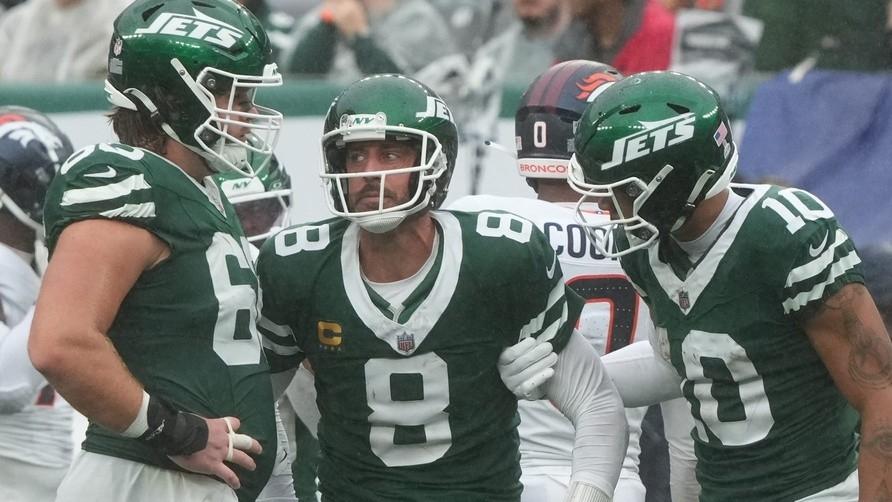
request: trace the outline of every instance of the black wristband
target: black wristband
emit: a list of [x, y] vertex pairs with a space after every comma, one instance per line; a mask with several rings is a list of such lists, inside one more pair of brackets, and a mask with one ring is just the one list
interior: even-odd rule
[[205, 448], [208, 440], [208, 431], [207, 422], [200, 416], [187, 412], [177, 411], [164, 401], [154, 396], [150, 396], [147, 414], [148, 430], [139, 439], [146, 442], [165, 455], [175, 456], [180, 455], [190, 455]]

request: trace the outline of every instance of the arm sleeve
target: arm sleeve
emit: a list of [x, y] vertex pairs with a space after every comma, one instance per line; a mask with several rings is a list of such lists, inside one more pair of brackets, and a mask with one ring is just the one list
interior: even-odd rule
[[[257, 261], [257, 271], [260, 288], [259, 314], [257, 325], [271, 373], [277, 373], [296, 368], [304, 358], [291, 325], [292, 321], [290, 314], [300, 309], [299, 301], [287, 308], [279, 304], [276, 299], [286, 297], [277, 285], [276, 278], [282, 275], [277, 273], [277, 267], [281, 266], [275, 253], [274, 239], [269, 239], [262, 248]], [[280, 378], [286, 382], [276, 390], [275, 398], [279, 398], [291, 376]]]
[[696, 459], [693, 440], [691, 435], [694, 424], [687, 401], [679, 398], [661, 403], [661, 408], [664, 425], [664, 432], [668, 447], [670, 470], [670, 489], [672, 500], [676, 502], [698, 502], [700, 493], [700, 486], [696, 478]]
[[656, 355], [652, 338], [650, 343], [643, 342], [637, 342], [602, 357], [602, 361], [619, 393], [626, 407], [634, 407], [647, 406], [668, 400], [682, 397], [681, 386], [681, 378], [673, 367], [666, 361]]
[[560, 353], [555, 367], [555, 375], [546, 383], [545, 394], [554, 404], [574, 425], [576, 432], [573, 452], [571, 486], [577, 483], [595, 488], [605, 494], [613, 494], [626, 452], [628, 437], [628, 427], [622, 403], [596, 352], [580, 334], [574, 331], [571, 335], [564, 350]]
[[33, 366], [30, 361], [27, 350], [27, 342], [34, 310], [32, 308], [21, 322], [10, 330], [7, 336], [0, 338], [0, 395], [0, 414], [9, 414], [19, 412], [32, 401], [42, 386], [46, 385], [46, 380]]
[[329, 72], [333, 63], [337, 41], [337, 29], [329, 23], [320, 22], [308, 29], [298, 41], [288, 60], [287, 71], [291, 73], [309, 75], [323, 75]]

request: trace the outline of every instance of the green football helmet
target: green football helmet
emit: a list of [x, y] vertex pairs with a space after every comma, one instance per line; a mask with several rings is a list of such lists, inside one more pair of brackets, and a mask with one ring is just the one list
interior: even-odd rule
[[[290, 203], [292, 195], [291, 178], [275, 156], [256, 153], [252, 151], [248, 155], [248, 162], [252, 165], [255, 176], [248, 176], [240, 172], [228, 171], [214, 175], [214, 180], [233, 205], [249, 242], [260, 244], [279, 230], [290, 224]], [[253, 142], [256, 138], [250, 137], [248, 142]]]
[[[367, 77], [352, 84], [333, 101], [325, 119], [322, 141], [324, 169], [321, 175], [328, 194], [329, 209], [335, 214], [358, 222], [364, 229], [377, 233], [389, 232], [408, 216], [427, 208], [437, 209], [445, 199], [457, 156], [457, 129], [450, 110], [439, 96], [424, 84], [403, 75], [384, 74]], [[398, 169], [346, 173], [346, 145], [351, 142], [386, 140], [408, 141], [417, 151], [417, 165]], [[357, 177], [378, 177], [379, 183], [378, 207], [374, 210], [354, 211], [349, 207], [347, 181]], [[386, 175], [413, 173], [410, 200], [385, 208], [384, 189]]]
[[[570, 162], [568, 182], [582, 196], [578, 206], [603, 199], [611, 199], [616, 212], [610, 222], [595, 223], [586, 220], [586, 212], [577, 210], [577, 219], [588, 230], [600, 252], [608, 256], [620, 256], [651, 246], [681, 227], [700, 202], [719, 193], [727, 187], [736, 170], [737, 148], [732, 140], [729, 121], [715, 92], [705, 84], [692, 77], [677, 72], [645, 72], [628, 77], [605, 90], [583, 114], [574, 138], [575, 153]], [[625, 214], [619, 199], [631, 200], [631, 214]], [[625, 230], [624, 235], [614, 233], [615, 228]]]
[[[274, 149], [283, 116], [277, 111], [254, 104], [256, 88], [282, 85], [282, 78], [272, 60], [271, 44], [259, 21], [244, 7], [231, 0], [137, 0], [124, 9], [115, 22], [108, 55], [108, 74], [105, 86], [108, 100], [115, 106], [138, 111], [151, 119], [169, 136], [207, 159], [209, 167], [215, 171], [247, 169], [246, 174], [253, 175], [245, 159], [248, 151], [269, 156]], [[248, 127], [258, 140], [251, 143], [229, 132], [233, 126]], [[227, 98], [225, 106], [219, 106], [217, 97]]]

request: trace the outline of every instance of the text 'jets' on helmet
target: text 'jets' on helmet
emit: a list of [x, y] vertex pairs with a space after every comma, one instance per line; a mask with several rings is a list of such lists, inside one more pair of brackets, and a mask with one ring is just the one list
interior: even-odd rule
[[[680, 228], [700, 202], [719, 193], [727, 187], [736, 170], [738, 150], [732, 140], [729, 121], [714, 90], [692, 77], [674, 72], [647, 72], [630, 76], [606, 89], [588, 108], [580, 121], [575, 137], [575, 153], [570, 163], [568, 182], [582, 197], [579, 204], [610, 198], [617, 213], [609, 223], [595, 224], [585, 220], [585, 212], [577, 211], [577, 217], [594, 239], [601, 252], [608, 256], [621, 256], [650, 246]], [[618, 246], [608, 246], [608, 237], [616, 227], [625, 230], [625, 238], [612, 239]], [[631, 208], [623, 212], [621, 201], [631, 201]]]
[[233, 205], [249, 242], [260, 243], [282, 228], [289, 224], [289, 213], [292, 194], [291, 178], [275, 155], [270, 156], [249, 152], [248, 159], [256, 175], [252, 177], [232, 170], [214, 175], [215, 181]]
[[[283, 119], [280, 112], [254, 104], [254, 94], [258, 88], [281, 85], [282, 80], [272, 59], [271, 44], [259, 21], [245, 8], [232, 0], [135, 0], [116, 19], [108, 56], [108, 75], [105, 86], [109, 101], [115, 106], [138, 111], [148, 116], [169, 136], [207, 159], [209, 167], [216, 171], [246, 169], [249, 175], [253, 174], [245, 160], [247, 150], [265, 155], [272, 154]], [[251, 144], [230, 132], [232, 127], [249, 127], [259, 140]]]
[[[457, 156], [457, 130], [451, 111], [435, 92], [420, 82], [401, 75], [386, 74], [367, 77], [352, 84], [334, 100], [326, 116], [322, 140], [324, 171], [321, 175], [328, 194], [329, 209], [335, 214], [358, 222], [364, 229], [378, 233], [390, 231], [408, 216], [426, 208], [437, 209], [445, 199]], [[417, 159], [414, 166], [397, 169], [346, 173], [346, 154], [348, 143], [370, 141], [390, 141], [405, 142], [415, 149]], [[357, 178], [377, 178], [379, 189], [377, 209], [363, 211], [353, 211], [348, 202], [347, 180]], [[412, 173], [409, 199], [389, 207], [385, 203], [385, 184], [386, 176]]]
[[23, 224], [42, 234], [43, 211], [46, 192], [51, 181], [63, 163], [74, 151], [67, 136], [46, 116], [39, 112], [29, 108], [13, 106], [2, 106], [0, 110], [0, 209], [5, 209]]
[[539, 76], [531, 83], [521, 98], [521, 103], [515, 115], [515, 140], [519, 173], [535, 189], [535, 179], [540, 178], [566, 178], [570, 158], [574, 151], [573, 139], [576, 126], [588, 104], [611, 84], [622, 78], [621, 74], [611, 66], [589, 60], [571, 60], [554, 65]]

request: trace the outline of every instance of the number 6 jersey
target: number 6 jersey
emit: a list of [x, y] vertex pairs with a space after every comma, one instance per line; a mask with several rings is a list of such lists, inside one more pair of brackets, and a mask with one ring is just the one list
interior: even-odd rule
[[831, 211], [818, 199], [802, 190], [762, 185], [732, 187], [745, 198], [712, 247], [681, 277], [659, 258], [658, 245], [623, 257], [622, 264], [632, 281], [644, 292], [657, 328], [656, 345], [682, 377], [682, 391], [689, 402], [695, 422], [694, 436], [702, 501], [792, 501], [841, 483], [857, 466], [856, 425], [859, 417], [836, 387], [800, 323], [843, 285], [863, 280], [853, 243], [838, 225]]
[[516, 398], [502, 384], [496, 365], [501, 351], [526, 335], [550, 340], [558, 352], [565, 346], [581, 310], [582, 300], [564, 286], [559, 263], [544, 236], [528, 221], [499, 212], [469, 213], [432, 211], [440, 235], [430, 271], [401, 305], [390, 305], [366, 285], [359, 268], [358, 225], [337, 219], [287, 229], [265, 243], [257, 264], [263, 296], [260, 327], [273, 371], [294, 367], [305, 355], [314, 369], [320, 412], [319, 436], [323, 452], [319, 473], [322, 491], [327, 500], [400, 501], [516, 501], [520, 493], [517, 436]]
[[[232, 465], [242, 482], [239, 497], [254, 500], [270, 475], [276, 451], [276, 435], [268, 370], [256, 330], [256, 278], [245, 239], [232, 206], [213, 187], [205, 188], [176, 166], [151, 152], [118, 144], [101, 144], [87, 147], [72, 155], [52, 183], [47, 199], [45, 220], [48, 248], [52, 251], [65, 227], [77, 221], [101, 218], [118, 220], [144, 228], [166, 243], [171, 256], [141, 274], [123, 301], [107, 334], [131, 373], [151, 393], [164, 398], [178, 408], [210, 418], [234, 416], [242, 420], [239, 432], [252, 436], [263, 445], [263, 454], [254, 456], [258, 467], [253, 473]], [[174, 469], [180, 468], [141, 441], [122, 437], [91, 423], [84, 446], [84, 450]]]

